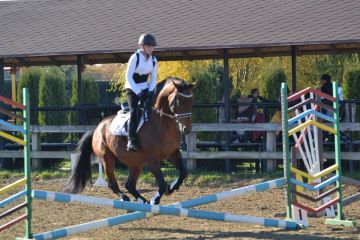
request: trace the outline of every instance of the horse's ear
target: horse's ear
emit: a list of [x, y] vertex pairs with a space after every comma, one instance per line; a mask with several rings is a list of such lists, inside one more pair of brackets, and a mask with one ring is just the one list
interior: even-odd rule
[[195, 83], [190, 83], [189, 85], [191, 90], [192, 89], [196, 89], [198, 87], [199, 83], [200, 82], [193, 82]]
[[172, 80], [172, 82], [177, 90], [180, 90], [181, 86], [179, 83], [174, 80]]

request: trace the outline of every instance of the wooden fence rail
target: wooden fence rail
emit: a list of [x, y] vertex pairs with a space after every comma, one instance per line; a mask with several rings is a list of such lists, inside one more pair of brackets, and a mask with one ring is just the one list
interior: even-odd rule
[[[276, 152], [276, 132], [281, 130], [281, 124], [277, 123], [257, 123], [255, 124], [243, 123], [241, 124], [193, 124], [192, 132], [186, 136], [187, 150], [182, 153], [183, 157], [187, 159], [187, 165], [189, 169], [196, 169], [196, 159], [246, 159], [250, 160], [263, 159], [267, 160], [267, 172], [275, 171], [277, 160], [282, 159], [282, 152]], [[199, 151], [196, 147], [197, 132], [218, 132], [220, 131], [261, 131], [266, 132], [266, 151], [261, 152], [251, 151]], [[40, 159], [57, 159], [69, 158], [74, 151], [41, 151], [41, 133], [83, 133], [95, 129], [96, 125], [81, 125], [79, 126], [31, 126], [30, 130], [32, 138], [32, 151], [31, 156], [33, 159], [33, 167], [35, 168], [40, 167]], [[23, 155], [22, 151], [0, 150], [0, 158], [21, 158]], [[340, 126], [341, 131], [360, 131], [360, 123], [342, 123]], [[360, 154], [357, 152], [342, 152], [342, 158], [346, 160], [360, 160]], [[325, 152], [323, 157], [331, 159], [334, 154], [333, 152]], [[8, 130], [4, 128], [0, 128], [0, 130]]]

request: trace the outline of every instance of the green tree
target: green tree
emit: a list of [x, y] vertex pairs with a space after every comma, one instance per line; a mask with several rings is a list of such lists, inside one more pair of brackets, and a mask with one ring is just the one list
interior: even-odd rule
[[[94, 77], [89, 74], [84, 73], [82, 76], [82, 81], [81, 83], [83, 96], [82, 103], [85, 104], [94, 104], [98, 102], [100, 98], [99, 89], [98, 85], [97, 85]], [[75, 75], [72, 82], [72, 87], [71, 106], [75, 106], [78, 105], [78, 90], [77, 79], [77, 75]]]
[[[218, 61], [215, 61], [205, 69], [192, 74], [191, 78], [193, 82], [194, 81], [198, 82], [198, 89], [194, 93], [194, 103], [211, 103], [218, 102], [221, 97], [221, 89], [223, 89], [223, 85], [220, 85], [222, 79], [223, 71], [221, 66]], [[215, 109], [204, 109], [198, 110], [194, 109], [193, 122], [201, 123], [202, 122], [204, 123], [217, 122], [217, 114]]]
[[[360, 67], [355, 67], [357, 68], [352, 68], [345, 71], [344, 78], [343, 88], [344, 94], [345, 99], [349, 99], [360, 100], [360, 90], [359, 92], [360, 86]], [[356, 108], [356, 122], [360, 122], [360, 107], [359, 104]]]
[[[67, 104], [65, 89], [65, 82], [60, 71], [55, 68], [51, 68], [41, 76], [39, 86], [39, 107], [45, 107], [66, 106]], [[39, 125], [68, 125], [67, 116], [67, 112], [57, 111], [50, 112], [39, 112]], [[51, 141], [59, 141], [63, 140], [61, 136], [52, 134], [49, 134], [47, 139]]]
[[260, 89], [261, 95], [267, 99], [275, 101], [279, 99], [280, 93], [281, 83], [287, 81], [287, 78], [285, 72], [283, 68], [279, 66], [274, 66], [273, 64], [269, 64], [264, 70], [264, 72], [262, 76], [262, 83]]
[[229, 59], [229, 72], [232, 80], [233, 90], [241, 92], [243, 96], [250, 94], [251, 89], [255, 88], [259, 88], [259, 78], [261, 75], [261, 71], [264, 65], [274, 60], [270, 58], [239, 58], [237, 59]]
[[66, 66], [61, 66], [58, 68], [61, 72], [65, 81], [66, 98], [68, 102], [69, 106], [72, 94], [72, 82], [73, 78], [76, 68], [74, 65], [68, 65]]
[[[297, 57], [297, 87], [299, 90], [308, 87], [316, 87], [320, 85], [319, 80], [322, 74], [327, 73], [331, 75], [332, 79], [338, 81], [341, 85], [343, 78], [345, 69], [355, 66], [359, 64], [359, 54], [331, 54], [327, 55], [305, 55]], [[288, 60], [284, 62], [283, 66], [286, 71], [288, 78], [291, 78], [291, 60], [288, 56]]]
[[[267, 99], [273, 101], [280, 101], [280, 94], [281, 84], [282, 82], [286, 82], [287, 80], [286, 74], [284, 68], [282, 68], [283, 65], [278, 62], [273, 62], [265, 67], [262, 74], [261, 75], [260, 91], [261, 95], [262, 96]], [[264, 111], [265, 117], [265, 119], [271, 119], [277, 110], [275, 109], [268, 109]]]
[[[98, 102], [100, 98], [99, 88], [96, 82], [94, 77], [90, 74], [84, 73], [82, 76], [82, 80], [81, 84], [83, 96], [82, 99], [82, 105], [96, 105]], [[71, 106], [78, 106], [79, 101], [78, 100], [78, 94], [77, 75], [75, 75], [72, 82], [72, 89]], [[69, 121], [73, 123], [74, 124], [78, 124], [79, 116], [77, 112], [74, 112], [73, 114], [69, 116]], [[87, 112], [87, 111], [82, 111], [80, 115], [85, 116]]]
[[[37, 107], [39, 103], [39, 84], [41, 76], [44, 74], [44, 70], [42, 68], [38, 67], [32, 67], [28, 68], [24, 68], [22, 69], [18, 85], [17, 94], [17, 101], [22, 103], [23, 95], [22, 89], [26, 87], [27, 88], [28, 88], [30, 100], [30, 107]], [[30, 116], [30, 120], [31, 124], [33, 124], [37, 125], [38, 123], [38, 112], [34, 111], [31, 111]]]

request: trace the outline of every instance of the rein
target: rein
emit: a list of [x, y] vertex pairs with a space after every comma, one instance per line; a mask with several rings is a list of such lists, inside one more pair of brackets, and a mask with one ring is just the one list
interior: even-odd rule
[[[185, 113], [177, 113], [175, 112], [172, 114], [165, 113], [165, 112], [154, 107], [153, 106], [153, 110], [154, 110], [161, 116], [159, 117], [165, 116], [172, 119], [175, 119], [176, 122], [179, 122], [180, 118], [181, 119], [187, 118], [192, 116], [192, 114], [191, 112]], [[194, 95], [192, 93], [188, 94], [184, 94], [184, 93], [177, 92], [175, 96], [174, 103], [176, 106], [176, 96], [180, 96], [186, 98], [190, 98]]]

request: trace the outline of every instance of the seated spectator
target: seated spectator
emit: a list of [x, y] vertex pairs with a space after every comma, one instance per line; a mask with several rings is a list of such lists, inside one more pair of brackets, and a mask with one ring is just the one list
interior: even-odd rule
[[252, 89], [249, 96], [247, 97], [249, 98], [253, 98], [255, 103], [256, 101], [257, 103], [257, 99], [258, 99], [262, 102], [269, 102], [271, 101], [267, 99], [261, 96], [260, 97], [259, 90], [257, 88], [253, 88], [255, 89]]
[[[264, 115], [256, 111], [256, 106], [254, 105], [245, 105], [244, 103], [252, 103], [254, 100], [254, 98], [248, 98], [242, 97], [239, 99], [239, 103], [242, 103], [238, 107], [236, 113], [235, 118], [230, 120], [231, 123], [255, 123], [264, 122]], [[237, 140], [240, 142], [258, 142], [261, 138], [263, 134], [263, 132], [244, 131], [236, 131], [233, 135], [233, 140]]]
[[230, 122], [237, 123], [250, 123], [253, 115], [256, 110], [255, 107], [255, 105], [248, 105], [245, 103], [250, 103], [254, 101], [253, 98], [240, 97], [238, 101], [239, 104], [235, 112], [235, 118], [230, 120]]

